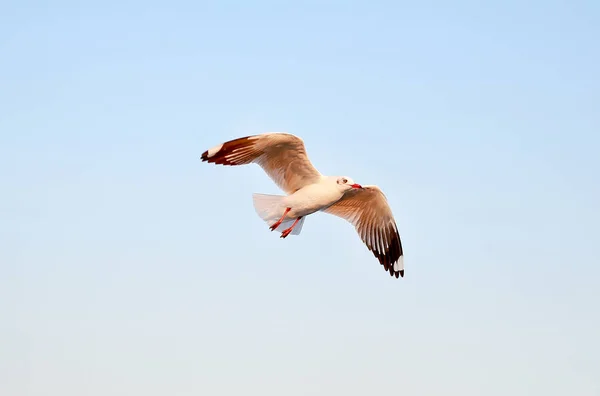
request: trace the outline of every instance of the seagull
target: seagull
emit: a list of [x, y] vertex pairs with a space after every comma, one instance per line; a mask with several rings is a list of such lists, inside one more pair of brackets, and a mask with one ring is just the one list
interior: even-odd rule
[[269, 225], [270, 230], [282, 232], [280, 238], [285, 238], [289, 235], [299, 235], [306, 217], [317, 212], [324, 212], [344, 219], [354, 226], [362, 241], [378, 260], [385, 270], [393, 277], [404, 277], [403, 251], [400, 237], [393, 214], [385, 196], [377, 185], [359, 185], [347, 176], [325, 176], [316, 169], [309, 159], [302, 139], [292, 134], [281, 132], [269, 132], [243, 137], [225, 142], [207, 150], [201, 156], [201, 161], [219, 165], [234, 166], [257, 163], [282, 191], [288, 195], [253, 194], [253, 205], [258, 216]]

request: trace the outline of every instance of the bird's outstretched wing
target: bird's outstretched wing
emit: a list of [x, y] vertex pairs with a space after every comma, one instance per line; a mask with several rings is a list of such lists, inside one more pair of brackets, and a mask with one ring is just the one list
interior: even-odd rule
[[206, 151], [201, 156], [201, 160], [206, 162], [224, 165], [242, 165], [256, 162], [281, 189], [290, 194], [307, 185], [318, 182], [323, 175], [313, 166], [308, 157], [302, 139], [294, 135], [286, 133], [277, 133], [273, 132], [244, 137], [225, 142]]
[[385, 270], [389, 272], [391, 276], [404, 277], [403, 251], [400, 236], [391, 209], [383, 192], [377, 186], [372, 185], [357, 189], [353, 189], [347, 192], [344, 197], [322, 211], [337, 216], [349, 221], [354, 226], [361, 239], [383, 266]]

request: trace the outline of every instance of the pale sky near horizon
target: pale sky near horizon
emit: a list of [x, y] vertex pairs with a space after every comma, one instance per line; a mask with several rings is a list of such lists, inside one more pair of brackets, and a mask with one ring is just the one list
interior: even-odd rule
[[[304, 2], [242, 1], [98, 2], [8, 0], [0, 6], [0, 392], [6, 396], [204, 395], [491, 395], [600, 396], [600, 111], [600, 3], [591, 1], [474, 2], [310, 1]], [[358, 183], [379, 185], [387, 196], [398, 223], [405, 251], [406, 278], [396, 279], [386, 274], [347, 222], [322, 213], [308, 217], [300, 235], [281, 240], [253, 211], [251, 193], [281, 193], [258, 166], [226, 168], [200, 162], [201, 152], [225, 140], [268, 131], [287, 131], [303, 138], [312, 161], [324, 174], [349, 175]]]

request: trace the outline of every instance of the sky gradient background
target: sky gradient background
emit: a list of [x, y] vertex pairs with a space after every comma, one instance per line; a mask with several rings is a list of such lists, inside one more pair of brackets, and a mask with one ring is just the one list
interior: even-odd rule
[[[201, 395], [334, 395], [396, 394], [415, 395], [600, 395], [600, 229], [600, 5], [594, 1], [414, 2], [370, 1], [241, 2], [65, 1], [7, 1], [0, 10], [0, 395]], [[281, 240], [253, 211], [251, 193], [280, 193], [258, 166], [224, 168], [199, 162], [201, 152], [228, 139], [269, 131], [286, 131], [303, 137], [313, 163], [325, 174], [349, 175], [360, 184], [378, 184], [386, 194], [397, 219], [405, 251], [406, 277], [397, 280], [386, 274], [347, 222], [324, 213], [308, 217], [300, 235]]]

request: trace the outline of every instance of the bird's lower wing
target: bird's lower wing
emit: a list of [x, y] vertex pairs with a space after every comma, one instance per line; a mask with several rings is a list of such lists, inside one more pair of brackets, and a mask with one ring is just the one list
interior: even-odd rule
[[392, 212], [382, 191], [376, 186], [364, 186], [364, 189], [355, 189], [348, 192], [336, 203], [322, 211], [342, 218], [353, 224], [362, 241], [391, 275], [397, 278], [404, 275], [403, 251], [400, 236]]

